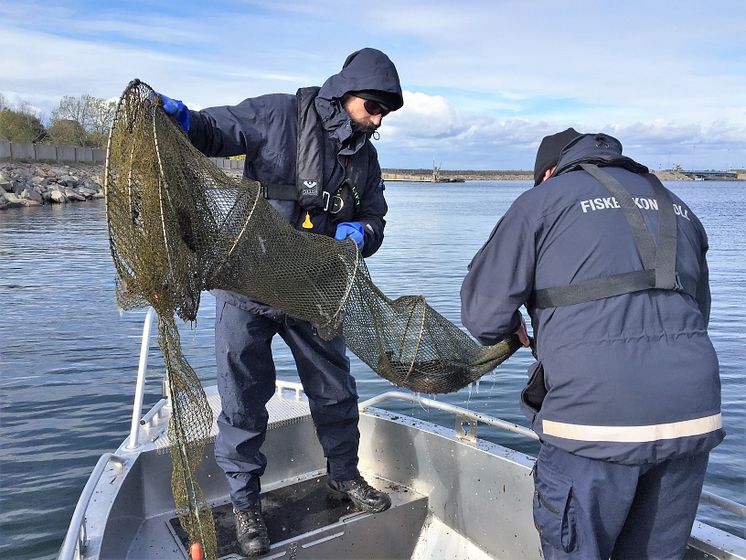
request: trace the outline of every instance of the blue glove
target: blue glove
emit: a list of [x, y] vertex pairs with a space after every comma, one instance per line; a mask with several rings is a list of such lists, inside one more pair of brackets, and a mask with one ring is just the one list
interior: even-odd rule
[[359, 250], [362, 251], [364, 244], [364, 232], [363, 225], [358, 222], [343, 222], [338, 225], [336, 231], [334, 238], [337, 240], [343, 240], [350, 236], [354, 240], [357, 245]]
[[185, 131], [189, 132], [190, 122], [190, 115], [189, 110], [185, 104], [180, 100], [176, 100], [168, 97], [160, 93], [156, 92], [161, 99], [163, 111], [174, 117], [183, 129]]

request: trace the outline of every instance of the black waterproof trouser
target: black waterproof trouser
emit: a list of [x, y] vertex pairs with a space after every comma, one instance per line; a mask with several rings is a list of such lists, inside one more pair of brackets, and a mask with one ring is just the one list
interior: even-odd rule
[[344, 341], [341, 337], [327, 341], [318, 336], [310, 323], [293, 319], [279, 313], [269, 316], [253, 313], [217, 298], [215, 339], [217, 366], [217, 380], [222, 409], [217, 422], [219, 429], [215, 445], [216, 461], [226, 474], [233, 504], [236, 509], [245, 509], [259, 500], [261, 477], [268, 462], [260, 449], [265, 439], [268, 419], [266, 404], [275, 392], [275, 369], [271, 349], [272, 338], [276, 333], [281, 336], [292, 352], [300, 379], [308, 399], [317, 434], [326, 458], [330, 478], [334, 480], [349, 480], [357, 477], [359, 434], [356, 384], [351, 374]]

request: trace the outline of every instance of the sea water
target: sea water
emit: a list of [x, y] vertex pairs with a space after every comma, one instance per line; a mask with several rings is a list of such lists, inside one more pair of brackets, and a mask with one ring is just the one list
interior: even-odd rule
[[[55, 557], [80, 493], [100, 454], [116, 449], [128, 435], [144, 310], [118, 314], [114, 299], [114, 270], [108, 246], [105, 211], [102, 201], [0, 211], [0, 496], [0, 558], [30, 559]], [[374, 281], [390, 298], [419, 294], [448, 319], [460, 325], [459, 289], [469, 262], [513, 200], [531, 185], [526, 181], [482, 182], [454, 184], [390, 183], [385, 191], [389, 205], [385, 241], [378, 253], [366, 261]], [[742, 182], [672, 182], [666, 184], [684, 200], [705, 225], [710, 239], [709, 263], [713, 302], [709, 331], [720, 359], [726, 440], [712, 452], [704, 489], [743, 503], [746, 499], [746, 405], [744, 373], [746, 326], [746, 278], [744, 274], [746, 226], [746, 184]], [[526, 379], [526, 369], [532, 360], [528, 351], [522, 350], [474, 386], [436, 399], [526, 426], [518, 405], [518, 394]], [[213, 338], [214, 298], [204, 293], [197, 323], [181, 328], [184, 351], [205, 385], [215, 383]], [[394, 388], [351, 355], [352, 366], [362, 400]], [[155, 342], [150, 353], [150, 376], [146, 385], [144, 411], [160, 399], [163, 365]], [[450, 427], [454, 421], [449, 415], [420, 405], [391, 401], [387, 408]], [[479, 426], [478, 436], [534, 454], [537, 444], [487, 426]], [[706, 521], [746, 537], [742, 520], [704, 505], [699, 512]], [[296, 380], [292, 357], [279, 339], [274, 347], [279, 379]]]

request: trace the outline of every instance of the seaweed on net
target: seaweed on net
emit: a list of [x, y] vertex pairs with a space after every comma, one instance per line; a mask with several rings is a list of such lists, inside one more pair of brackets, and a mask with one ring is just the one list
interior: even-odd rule
[[315, 325], [320, 335], [328, 339], [344, 334], [348, 348], [384, 379], [417, 392], [440, 393], [458, 390], [495, 368], [521, 346], [515, 335], [494, 346], [483, 347], [431, 308], [421, 296], [407, 296], [391, 300], [375, 286], [353, 241], [341, 243], [328, 237], [296, 230], [264, 199], [258, 182], [229, 178], [191, 144], [183, 130], [161, 109], [159, 97], [149, 86], [136, 79], [128, 85], [119, 102], [109, 142], [104, 181], [110, 246], [117, 274], [117, 302], [124, 310], [151, 304], [159, 316], [159, 343], [166, 362], [169, 397], [174, 407], [169, 431], [173, 469], [172, 485], [179, 518], [192, 540], [202, 542], [208, 559], [217, 557], [211, 512], [193, 476], [212, 427], [211, 410], [197, 376], [182, 353], [174, 315], [186, 321], [196, 320], [202, 290], [223, 289], [247, 295]]

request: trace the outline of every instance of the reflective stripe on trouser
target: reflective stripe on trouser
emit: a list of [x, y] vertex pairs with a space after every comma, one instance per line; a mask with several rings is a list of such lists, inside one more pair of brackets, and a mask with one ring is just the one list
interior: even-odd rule
[[216, 462], [226, 474], [233, 504], [238, 509], [246, 508], [257, 501], [260, 491], [259, 477], [264, 473], [267, 461], [260, 448], [265, 439], [268, 417], [266, 406], [275, 389], [275, 368], [271, 351], [271, 340], [279, 333], [293, 353], [298, 373], [307, 395], [318, 438], [327, 458], [330, 477], [336, 480], [348, 480], [357, 476], [359, 434], [358, 429], [357, 391], [350, 372], [343, 339], [324, 340], [317, 335], [309, 323], [292, 319], [278, 320], [249, 312], [218, 299], [217, 303], [215, 340], [217, 367], [217, 380], [222, 409], [217, 421], [219, 429], [215, 445]]
[[708, 460], [709, 452], [653, 464], [625, 465], [581, 457], [544, 443], [540, 451], [535, 470], [534, 521], [539, 531], [545, 559], [592, 559], [599, 558], [653, 560], [682, 559], [695, 517]]

